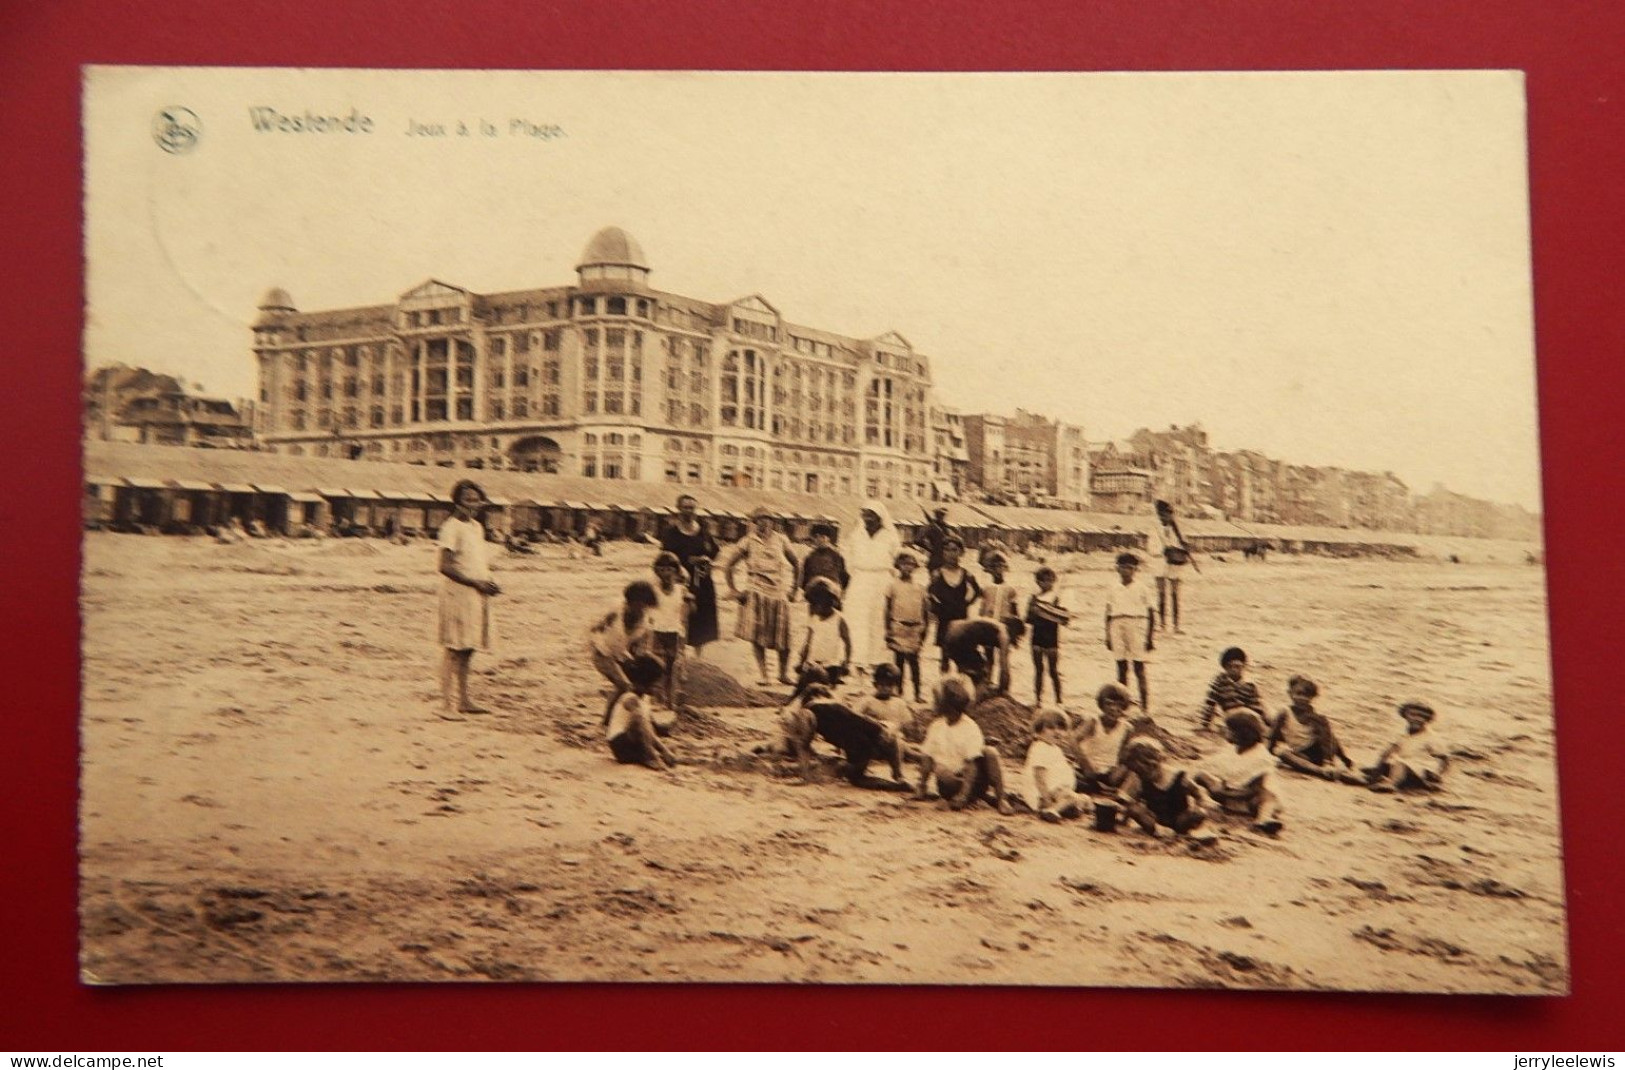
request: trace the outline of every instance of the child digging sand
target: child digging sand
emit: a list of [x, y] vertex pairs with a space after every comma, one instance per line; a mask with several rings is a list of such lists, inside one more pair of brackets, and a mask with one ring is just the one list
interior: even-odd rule
[[[1265, 746], [1275, 754], [1283, 767], [1329, 780], [1343, 779], [1363, 783], [1363, 779], [1352, 772], [1353, 762], [1345, 753], [1328, 718], [1314, 709], [1313, 703], [1318, 694], [1318, 686], [1308, 677], [1296, 674], [1288, 682], [1289, 708], [1282, 710], [1274, 720]], [[1343, 763], [1340, 771], [1337, 762]]]
[[1399, 706], [1398, 713], [1406, 725], [1406, 732], [1385, 750], [1375, 765], [1363, 771], [1371, 790], [1379, 792], [1393, 792], [1403, 790], [1419, 790], [1436, 791], [1442, 789], [1442, 780], [1449, 764], [1449, 756], [1445, 746], [1432, 734], [1431, 727], [1436, 715], [1432, 707], [1425, 702], [1413, 701]]
[[1004, 795], [1004, 777], [998, 754], [986, 744], [980, 728], [966, 713], [972, 700], [970, 690], [962, 679], [950, 677], [939, 682], [933, 699], [938, 716], [929, 727], [919, 753], [921, 776], [914, 798], [923, 800], [941, 796], [948, 808], [957, 811], [975, 803], [990, 791], [998, 811], [1007, 815], [1013, 812]]
[[808, 683], [802, 694], [787, 705], [780, 716], [784, 751], [797, 761], [802, 783], [812, 782], [813, 740], [821, 737], [838, 749], [844, 760], [843, 776], [854, 786], [894, 791], [907, 791], [909, 786], [898, 776], [890, 781], [868, 775], [867, 769], [875, 757], [897, 753], [887, 745], [886, 731], [879, 722], [854, 712], [847, 706], [834, 700], [826, 683]]
[[1208, 756], [1195, 776], [1195, 780], [1225, 812], [1251, 816], [1254, 830], [1270, 835], [1278, 834], [1283, 827], [1281, 803], [1275, 789], [1275, 759], [1264, 745], [1265, 728], [1261, 720], [1252, 710], [1237, 710], [1225, 716], [1225, 735], [1236, 749]]
[[659, 602], [651, 582], [639, 580], [629, 583], [624, 589], [621, 605], [596, 621], [589, 632], [588, 645], [592, 663], [612, 685], [613, 690], [606, 708], [606, 715], [623, 693], [633, 689], [626, 669], [636, 657], [647, 654], [653, 641], [650, 613]]
[[664, 771], [675, 767], [676, 759], [660, 739], [651, 715], [649, 693], [665, 677], [666, 667], [658, 658], [642, 655], [632, 659], [623, 669], [632, 689], [619, 695], [614, 701], [606, 719], [605, 732], [608, 745], [617, 762], [624, 764], [641, 764], [653, 769]]
[[1075, 773], [1062, 748], [1068, 721], [1064, 712], [1053, 707], [1040, 711], [1031, 724], [1033, 740], [1028, 749], [1024, 765], [1011, 779], [1005, 796], [1035, 811], [1044, 821], [1055, 822], [1079, 816], [1083, 806], [1074, 789]]

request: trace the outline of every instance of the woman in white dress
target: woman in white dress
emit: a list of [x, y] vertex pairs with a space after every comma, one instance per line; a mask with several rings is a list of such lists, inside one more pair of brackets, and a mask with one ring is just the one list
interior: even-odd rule
[[896, 557], [902, 550], [902, 542], [883, 502], [872, 499], [865, 503], [860, 515], [861, 525], [847, 535], [842, 551], [850, 578], [843, 602], [852, 644], [852, 662], [862, 671], [871, 670], [875, 664], [892, 660], [886, 644], [886, 593], [892, 581]]

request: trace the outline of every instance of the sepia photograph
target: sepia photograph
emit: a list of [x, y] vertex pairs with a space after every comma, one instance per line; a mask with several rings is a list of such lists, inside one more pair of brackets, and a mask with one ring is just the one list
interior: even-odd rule
[[83, 70], [85, 268], [79, 970], [86, 984], [567, 981], [1089, 986], [1558, 995], [1569, 991], [1537, 424], [1524, 81], [1517, 71], [974, 74], [348, 70], [91, 66]]

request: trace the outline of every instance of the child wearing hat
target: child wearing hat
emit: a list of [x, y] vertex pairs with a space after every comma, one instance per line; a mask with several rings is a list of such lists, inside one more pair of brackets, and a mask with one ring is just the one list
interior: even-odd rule
[[1402, 790], [1439, 790], [1449, 763], [1448, 749], [1431, 731], [1436, 715], [1430, 704], [1419, 701], [1402, 704], [1397, 711], [1405, 723], [1406, 731], [1383, 752], [1375, 765], [1364, 770], [1371, 790], [1379, 792], [1392, 792]]

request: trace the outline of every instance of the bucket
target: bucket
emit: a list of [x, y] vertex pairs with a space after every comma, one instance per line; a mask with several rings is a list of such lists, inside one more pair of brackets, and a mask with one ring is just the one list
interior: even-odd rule
[[1118, 825], [1120, 810], [1119, 805], [1114, 800], [1105, 799], [1094, 802], [1094, 826], [1097, 831], [1109, 833], [1114, 832]]

